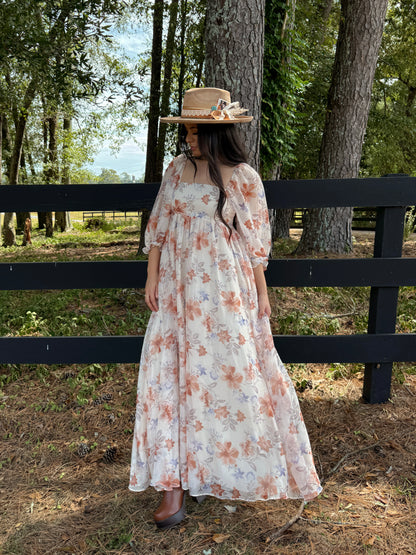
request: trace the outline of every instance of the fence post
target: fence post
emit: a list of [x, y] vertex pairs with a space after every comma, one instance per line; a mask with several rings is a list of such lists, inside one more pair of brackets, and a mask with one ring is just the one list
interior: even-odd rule
[[[376, 229], [374, 245], [374, 257], [401, 257], [402, 252], [403, 232], [406, 207], [378, 207], [377, 212]], [[368, 334], [387, 333], [395, 333], [399, 287], [371, 287], [368, 326]], [[375, 362], [373, 363], [366, 363], [365, 367], [363, 391], [363, 399], [370, 403], [381, 403], [389, 401], [392, 371], [392, 362]]]

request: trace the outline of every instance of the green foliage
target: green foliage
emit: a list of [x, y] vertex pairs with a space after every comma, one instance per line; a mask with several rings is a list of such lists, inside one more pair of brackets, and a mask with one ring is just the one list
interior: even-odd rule
[[[204, 66], [205, 46], [204, 36], [205, 28], [205, 18], [206, 0], [180, 1], [174, 45], [170, 101], [168, 113], [160, 114], [164, 116], [177, 115], [180, 111], [181, 103], [184, 90], [198, 86], [204, 86], [204, 77], [203, 70]], [[151, 65], [151, 46], [149, 41], [148, 48], [138, 57], [137, 72], [145, 79], [150, 81]], [[177, 126], [167, 126], [166, 132], [165, 155], [171, 157], [177, 155]], [[149, 116], [150, 91], [146, 90], [143, 95], [143, 102], [135, 114], [140, 121], [146, 122]], [[162, 84], [164, 76], [164, 66], [166, 58], [166, 37], [164, 37], [162, 48]], [[169, 13], [169, 4], [165, 3], [164, 25], [168, 24], [167, 17]], [[139, 2], [138, 11], [142, 12], [144, 2]], [[147, 11], [147, 16], [150, 23], [151, 12]]]
[[121, 181], [120, 177], [117, 172], [116, 170], [112, 169], [102, 168], [101, 172], [97, 179], [98, 184], [99, 183], [120, 183]]
[[340, 6], [338, 2], [334, 4], [328, 13], [324, 12], [323, 3], [318, 3], [311, 0], [306, 0], [297, 4], [296, 15], [296, 31], [298, 36], [297, 47], [298, 56], [304, 61], [299, 67], [298, 78], [303, 85], [297, 96], [296, 106], [295, 137], [292, 153], [296, 161], [295, 167], [287, 169], [283, 167], [282, 175], [287, 178], [316, 178], [317, 165], [323, 130], [326, 110], [328, 92], [330, 84], [338, 31]]
[[[121, 290], [104, 290], [66, 291], [51, 291], [46, 295], [40, 291], [25, 292], [21, 291], [10, 292], [0, 291], [0, 298], [1, 305], [0, 314], [0, 336], [10, 335], [15, 336], [83, 336], [109, 334], [131, 335], [137, 333], [146, 326], [150, 314], [149, 310], [142, 311], [137, 308], [137, 302], [132, 304], [130, 308], [124, 308], [122, 317], [117, 316], [115, 308], [125, 303], [125, 293]], [[113, 308], [114, 312], [105, 309]]]
[[416, 207], [411, 207], [411, 209], [406, 212], [404, 227], [403, 241], [407, 241], [409, 239], [410, 235], [416, 231]]
[[[91, 155], [106, 135], [113, 136], [116, 125], [108, 126], [106, 118], [112, 101], [117, 97], [117, 117], [123, 111], [125, 116], [140, 97], [141, 92], [133, 68], [127, 66], [123, 58], [113, 45], [114, 24], [123, 16], [128, 7], [128, 3], [114, 0], [75, 0], [60, 2], [49, 0], [40, 3], [36, 0], [22, 0], [16, 10], [16, 1], [4, 0], [0, 5], [0, 19], [2, 23], [0, 34], [0, 108], [9, 130], [6, 147], [3, 153], [7, 173], [20, 148], [12, 121], [17, 126], [18, 116], [23, 117], [26, 128], [23, 150], [25, 164], [21, 170], [21, 180], [35, 183], [44, 182], [46, 175], [53, 175], [52, 181], [56, 181], [60, 171], [71, 177], [73, 182], [86, 181], [77, 176], [83, 165], [92, 161]], [[77, 116], [78, 124], [75, 131], [62, 130], [62, 121], [58, 120], [57, 137], [57, 157], [46, 143], [45, 124], [48, 118], [55, 116], [59, 111], [68, 120]], [[96, 101], [105, 102], [106, 110], [102, 107], [94, 113], [86, 116], [86, 106], [90, 111]], [[128, 128], [130, 132], [134, 124], [130, 121]], [[117, 134], [121, 134], [121, 122]]]
[[262, 175], [266, 178], [278, 170], [279, 175], [281, 166], [286, 170], [294, 165], [296, 160], [293, 150], [297, 132], [295, 126], [297, 98], [304, 85], [300, 76], [300, 68], [304, 62], [299, 52], [300, 38], [296, 28], [287, 21], [295, 17], [291, 12], [291, 3], [280, 0], [266, 0], [266, 7], [263, 83], [261, 133], [261, 157]]

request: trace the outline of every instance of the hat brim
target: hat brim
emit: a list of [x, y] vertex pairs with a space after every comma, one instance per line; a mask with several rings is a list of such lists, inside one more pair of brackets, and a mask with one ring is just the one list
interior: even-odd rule
[[218, 120], [211, 118], [183, 118], [178, 116], [176, 117], [161, 117], [160, 120], [161, 123], [179, 123], [186, 124], [184, 123], [203, 124], [227, 124], [244, 123], [248, 123], [253, 120], [253, 116], [237, 116], [233, 119], [226, 119]]

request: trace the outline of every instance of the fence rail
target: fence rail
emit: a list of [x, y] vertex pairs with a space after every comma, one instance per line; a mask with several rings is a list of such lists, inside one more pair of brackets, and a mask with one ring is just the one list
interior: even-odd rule
[[[371, 286], [368, 334], [344, 336], [274, 336], [274, 342], [284, 362], [365, 362], [363, 398], [371, 403], [386, 402], [389, 397], [393, 361], [416, 361], [416, 334], [395, 334], [397, 305], [399, 286], [416, 286], [416, 258], [401, 259], [403, 228], [406, 206], [416, 205], [416, 177], [389, 176], [382, 178], [335, 180], [303, 180], [264, 182], [269, 208], [311, 208], [335, 206], [377, 207], [374, 259], [287, 259], [271, 260], [267, 274], [268, 284], [276, 287], [297, 286], [320, 287], [324, 286], [355, 287]], [[3, 211], [136, 211], [152, 207], [159, 184], [135, 184], [0, 186], [0, 205]], [[146, 261], [103, 262], [0, 263], [0, 288], [4, 290], [110, 288], [144, 288], [146, 273]], [[94, 337], [0, 337], [0, 363], [19, 363], [64, 364], [102, 362], [138, 362], [143, 340], [141, 336]]]

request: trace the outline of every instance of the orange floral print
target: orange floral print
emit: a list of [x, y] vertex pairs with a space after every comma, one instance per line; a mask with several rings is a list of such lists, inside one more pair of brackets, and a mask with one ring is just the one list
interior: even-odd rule
[[256, 198], [258, 193], [256, 185], [253, 183], [247, 184], [249, 183], [243, 183], [241, 187], [241, 193], [242, 193], [245, 200], [245, 201], [249, 201], [251, 197], [253, 199], [255, 199]]
[[213, 495], [218, 497], [222, 497], [224, 490], [219, 484], [213, 484], [211, 487], [211, 491]]
[[197, 317], [202, 316], [202, 312], [198, 301], [188, 301], [186, 305], [186, 315], [190, 320], [194, 320]]
[[228, 344], [231, 338], [231, 336], [228, 332], [227, 330], [223, 330], [218, 333], [218, 338], [220, 342], [224, 344]]
[[161, 418], [169, 421], [169, 422], [172, 421], [172, 414], [173, 416], [172, 406], [169, 404], [165, 404], [161, 406], [160, 411], [160, 416]]
[[263, 436], [261, 436], [258, 440], [257, 444], [262, 450], [267, 452], [270, 451], [270, 450], [272, 446], [272, 442], [268, 439], [267, 439]]
[[237, 373], [235, 367], [222, 365], [222, 369], [224, 377], [224, 379], [229, 387], [233, 389], [235, 389], [239, 387], [243, 380], [243, 378], [242, 374]]
[[193, 392], [199, 391], [200, 388], [199, 385], [197, 376], [193, 375], [187, 377], [186, 383], [186, 387], [187, 395], [192, 395]]
[[260, 413], [265, 414], [270, 417], [274, 415], [273, 408], [270, 399], [271, 398], [267, 395], [259, 399], [260, 407]]
[[209, 245], [208, 236], [206, 232], [201, 232], [196, 234], [194, 241], [194, 246], [195, 246], [197, 250], [201, 250], [202, 248], [210, 246]]
[[237, 449], [233, 447], [231, 442], [226, 442], [223, 444], [217, 441], [216, 446], [218, 450], [217, 455], [225, 464], [231, 465], [235, 463], [239, 453]]
[[171, 439], [169, 438], [165, 440], [165, 443], [166, 447], [169, 451], [172, 450], [175, 444], [175, 442]]
[[269, 475], [258, 479], [259, 485], [256, 492], [261, 498], [266, 499], [277, 495], [277, 488], [274, 476]]
[[151, 341], [151, 354], [153, 355], [161, 352], [164, 341], [164, 338], [160, 335], [156, 335]]
[[236, 417], [237, 417], [237, 421], [239, 422], [243, 422], [246, 418], [245, 414], [242, 411], [238, 410]]
[[236, 294], [234, 291], [227, 292], [221, 291], [221, 295], [223, 298], [223, 305], [227, 307], [231, 310], [235, 312], [238, 312], [239, 308], [241, 305], [241, 300]]
[[246, 440], [246, 441], [240, 444], [241, 450], [242, 450], [242, 454], [247, 457], [251, 457], [254, 453], [255, 451], [254, 449], [253, 442], [249, 440]]
[[228, 417], [230, 413], [226, 406], [223, 406], [216, 409], [215, 408], [215, 412], [216, 418], [220, 419]]

